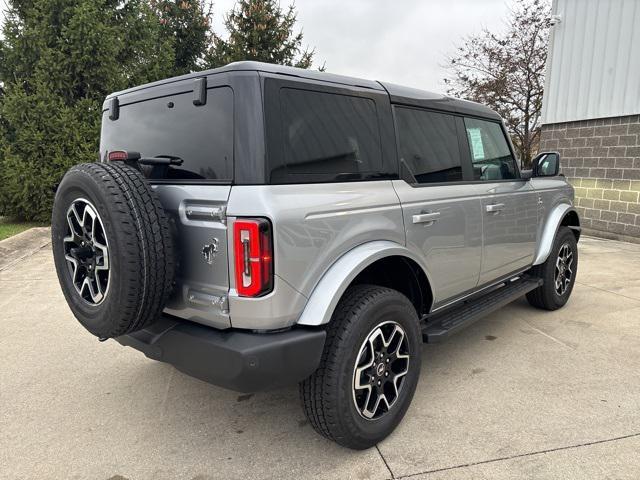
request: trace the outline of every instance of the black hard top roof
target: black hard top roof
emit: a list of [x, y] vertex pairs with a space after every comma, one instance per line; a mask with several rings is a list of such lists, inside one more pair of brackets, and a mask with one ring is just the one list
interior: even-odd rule
[[363, 79], [312, 70], [252, 61], [233, 62], [225, 66], [162, 80], [110, 94], [107, 98], [170, 83], [222, 73], [227, 73], [243, 71], [252, 71], [291, 76], [299, 78], [370, 89], [378, 91], [387, 91], [392, 103], [396, 103], [491, 118], [500, 120], [500, 116], [489, 108], [481, 104], [419, 89], [397, 85], [390, 83]]
[[472, 115], [500, 120], [501, 118], [495, 111], [479, 103], [460, 99], [441, 94], [414, 88], [397, 85], [385, 82], [379, 82], [389, 93], [391, 102], [401, 104], [416, 106], [458, 113], [468, 115]]

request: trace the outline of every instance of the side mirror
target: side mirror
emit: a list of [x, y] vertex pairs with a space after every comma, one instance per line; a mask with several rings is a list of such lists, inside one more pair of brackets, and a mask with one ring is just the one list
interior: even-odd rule
[[533, 177], [553, 177], [559, 175], [560, 163], [560, 154], [557, 152], [540, 152], [532, 161], [532, 165]]

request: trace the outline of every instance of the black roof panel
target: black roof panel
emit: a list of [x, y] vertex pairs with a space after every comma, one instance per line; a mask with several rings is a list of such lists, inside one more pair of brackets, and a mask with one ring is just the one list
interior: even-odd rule
[[500, 120], [501, 118], [495, 111], [481, 104], [419, 89], [412, 88], [393, 84], [385, 82], [380, 82], [385, 88], [390, 96], [391, 102], [458, 113], [483, 117]]
[[118, 96], [138, 90], [174, 82], [213, 75], [220, 73], [227, 73], [243, 71], [249, 71], [271, 73], [297, 77], [311, 80], [322, 81], [352, 86], [356, 86], [380, 91], [384, 90], [379, 82], [312, 70], [272, 64], [252, 61], [241, 61], [231, 63], [225, 66], [213, 69], [205, 70], [184, 75], [170, 78], [134, 87], [121, 91], [109, 94], [107, 98], [114, 96]]
[[339, 75], [330, 73], [253, 61], [243, 61], [231, 63], [225, 66], [162, 80], [110, 94], [107, 98], [161, 85], [204, 76], [242, 71], [251, 71], [293, 76], [299, 78], [367, 88], [380, 91], [385, 90], [389, 93], [391, 102], [447, 111], [463, 114], [480, 116], [499, 120], [500, 116], [488, 107], [477, 103], [453, 98], [445, 95], [384, 82], [380, 82]]

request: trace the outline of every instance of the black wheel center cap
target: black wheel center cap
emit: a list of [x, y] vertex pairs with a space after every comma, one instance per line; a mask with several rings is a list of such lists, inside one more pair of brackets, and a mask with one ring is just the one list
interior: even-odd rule
[[380, 363], [376, 368], [376, 373], [378, 376], [382, 376], [384, 373], [386, 368], [384, 363]]
[[91, 259], [95, 254], [94, 250], [91, 246], [87, 245], [79, 247], [70, 249], [70, 254], [74, 257], [82, 261], [86, 261], [87, 259]]

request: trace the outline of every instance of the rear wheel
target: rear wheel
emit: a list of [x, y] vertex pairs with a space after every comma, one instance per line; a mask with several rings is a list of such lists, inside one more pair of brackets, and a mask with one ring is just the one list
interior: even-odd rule
[[578, 257], [577, 242], [571, 230], [567, 227], [561, 226], [558, 231], [550, 254], [546, 261], [533, 269], [533, 273], [543, 279], [544, 284], [527, 294], [527, 299], [532, 306], [548, 310], [555, 310], [564, 306], [570, 297], [576, 278], [578, 263]]
[[376, 286], [358, 285], [348, 290], [339, 303], [328, 327], [327, 339], [319, 368], [313, 375], [300, 384], [301, 398], [305, 412], [315, 430], [322, 435], [346, 447], [357, 449], [364, 449], [373, 446], [391, 433], [404, 416], [411, 402], [419, 378], [420, 366], [421, 339], [417, 315], [413, 306], [405, 296], [394, 290]]

